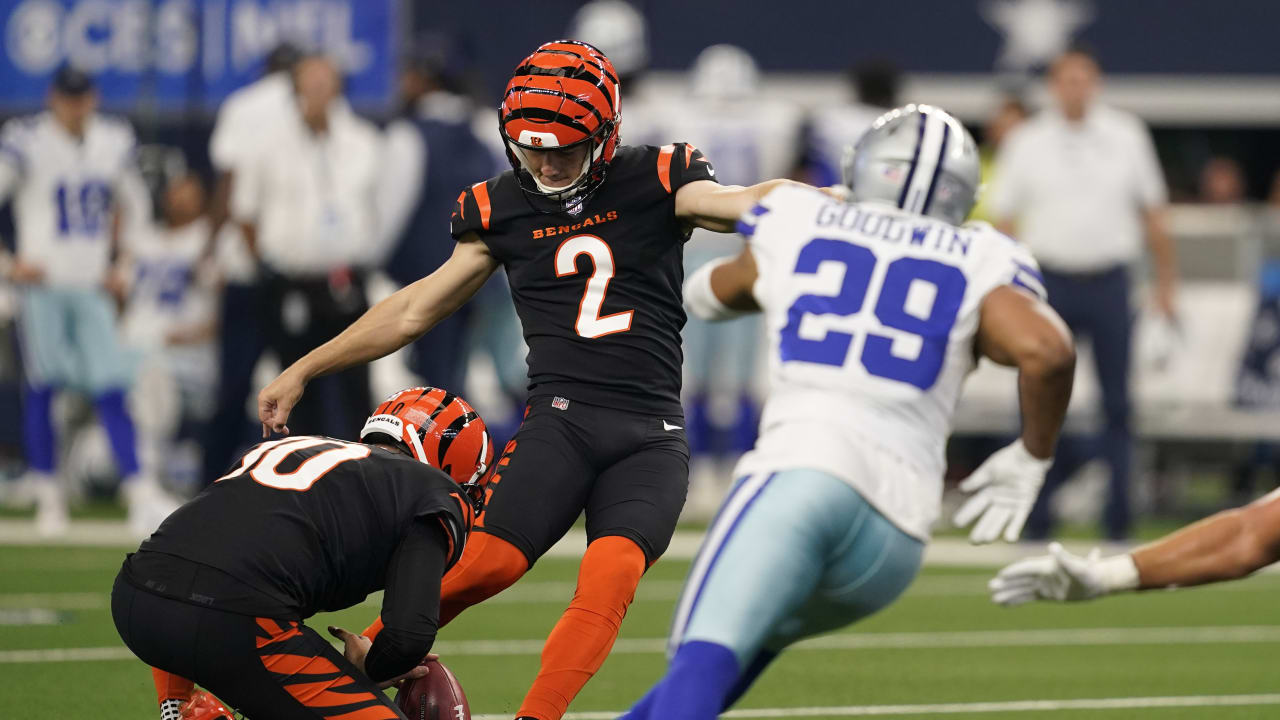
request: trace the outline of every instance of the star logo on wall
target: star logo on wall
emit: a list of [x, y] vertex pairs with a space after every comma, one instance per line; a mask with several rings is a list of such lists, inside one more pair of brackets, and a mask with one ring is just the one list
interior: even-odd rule
[[1045, 65], [1069, 48], [1076, 34], [1096, 17], [1093, 7], [1087, 0], [989, 0], [980, 6], [980, 13], [985, 21], [1003, 35], [1004, 43], [994, 65], [1001, 70], [1024, 71]]

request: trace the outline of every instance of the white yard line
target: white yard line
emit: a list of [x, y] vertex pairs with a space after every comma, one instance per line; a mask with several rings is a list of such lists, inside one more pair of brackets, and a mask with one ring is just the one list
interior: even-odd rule
[[109, 606], [109, 594], [88, 592], [63, 592], [61, 593], [0, 593], [0, 609], [28, 609], [33, 608], [63, 610], [89, 610], [104, 609]]
[[[1280, 694], [1256, 694], [1252, 695], [1214, 695], [1108, 698], [954, 703], [746, 709], [729, 711], [719, 717], [728, 718], [866, 717], [936, 714], [1005, 713], [1077, 710], [1107, 710], [1165, 708], [1265, 706], [1280, 705]], [[565, 715], [563, 720], [613, 720], [626, 711], [607, 712], [572, 712]], [[478, 714], [472, 716], [474, 720], [509, 720], [510, 714]]]
[[[873, 649], [939, 649], [944, 648], [1163, 645], [1236, 644], [1265, 644], [1280, 643], [1280, 626], [1208, 626], [1198, 627], [1106, 628], [988, 631], [884, 633], [848, 633], [823, 636], [796, 644], [789, 651], [866, 650]], [[0, 651], [0, 663], [107, 661], [133, 658], [126, 648], [119, 647], [95, 647]], [[544, 643], [542, 639], [441, 641], [432, 649], [444, 656], [523, 656], [540, 654]], [[665, 638], [623, 638], [614, 645], [612, 654], [659, 654], [665, 651]]]

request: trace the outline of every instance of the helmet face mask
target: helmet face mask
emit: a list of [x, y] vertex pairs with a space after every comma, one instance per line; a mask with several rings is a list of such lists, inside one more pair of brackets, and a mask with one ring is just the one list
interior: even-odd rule
[[[610, 60], [589, 44], [573, 41], [555, 41], [541, 46], [518, 65], [508, 85], [499, 109], [499, 128], [510, 163], [524, 193], [558, 204], [558, 209], [577, 214], [604, 181], [607, 169], [619, 143], [620, 112], [617, 76]], [[586, 149], [581, 166], [570, 169], [572, 179], [563, 185], [545, 178], [539, 161], [547, 158], [529, 155], [549, 151], [571, 151], [580, 146]]]

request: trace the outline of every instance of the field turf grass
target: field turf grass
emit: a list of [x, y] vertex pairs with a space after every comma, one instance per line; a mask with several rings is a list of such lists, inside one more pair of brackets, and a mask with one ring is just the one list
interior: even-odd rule
[[[1255, 718], [1280, 717], [1280, 683], [1280, 575], [1266, 574], [1238, 583], [1210, 588], [1115, 598], [1082, 606], [1037, 606], [1006, 610], [990, 604], [983, 590], [990, 568], [927, 568], [908, 593], [887, 611], [845, 631], [822, 647], [798, 649], [784, 655], [737, 707], [748, 717], [935, 716], [943, 711], [964, 718]], [[0, 719], [21, 720], [87, 712], [99, 720], [157, 718], [149, 674], [140, 663], [107, 649], [103, 660], [68, 660], [51, 652], [63, 648], [122, 648], [109, 617], [109, 587], [123, 555], [122, 548], [0, 547]], [[576, 563], [549, 557], [506, 594], [467, 612], [441, 633], [439, 650], [467, 690], [474, 715], [512, 716], [538, 666], [538, 647], [571, 595]], [[648, 572], [613, 655], [571, 708], [595, 714], [626, 709], [664, 669], [661, 645], [688, 561], [664, 560]], [[1197, 696], [1196, 707], [1151, 707], [1158, 701], [1136, 700], [1133, 707], [1009, 705], [1010, 701], [1184, 697]], [[332, 622], [357, 631], [377, 612], [376, 597], [361, 607], [308, 621], [317, 630]], [[1250, 705], [1205, 706], [1223, 696], [1255, 695]]]

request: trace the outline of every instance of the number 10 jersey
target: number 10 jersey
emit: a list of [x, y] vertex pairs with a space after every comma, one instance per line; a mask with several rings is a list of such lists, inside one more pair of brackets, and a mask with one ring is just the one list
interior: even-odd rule
[[844, 203], [809, 188], [783, 187], [771, 193], [738, 224], [755, 257], [759, 275], [753, 292], [765, 313], [770, 347], [770, 386], [757, 447], [741, 460], [739, 475], [801, 467], [827, 471], [847, 481], [901, 529], [924, 540], [939, 513], [946, 439], [964, 378], [976, 365], [975, 341], [983, 298], [998, 286], [1013, 285], [1044, 298], [1043, 284], [1036, 263], [1024, 247], [981, 222], [959, 227], [880, 203]]
[[555, 395], [596, 405], [655, 415], [680, 416], [681, 332], [686, 319], [681, 300], [683, 245], [690, 233], [675, 216], [675, 193], [682, 185], [699, 180], [714, 180], [714, 170], [700, 151], [684, 143], [662, 146], [620, 147], [610, 165], [604, 184], [576, 215], [557, 210], [541, 198], [526, 195], [512, 171], [472, 186], [460, 193], [450, 227], [455, 240], [475, 232], [505, 269], [527, 344], [530, 393]]

